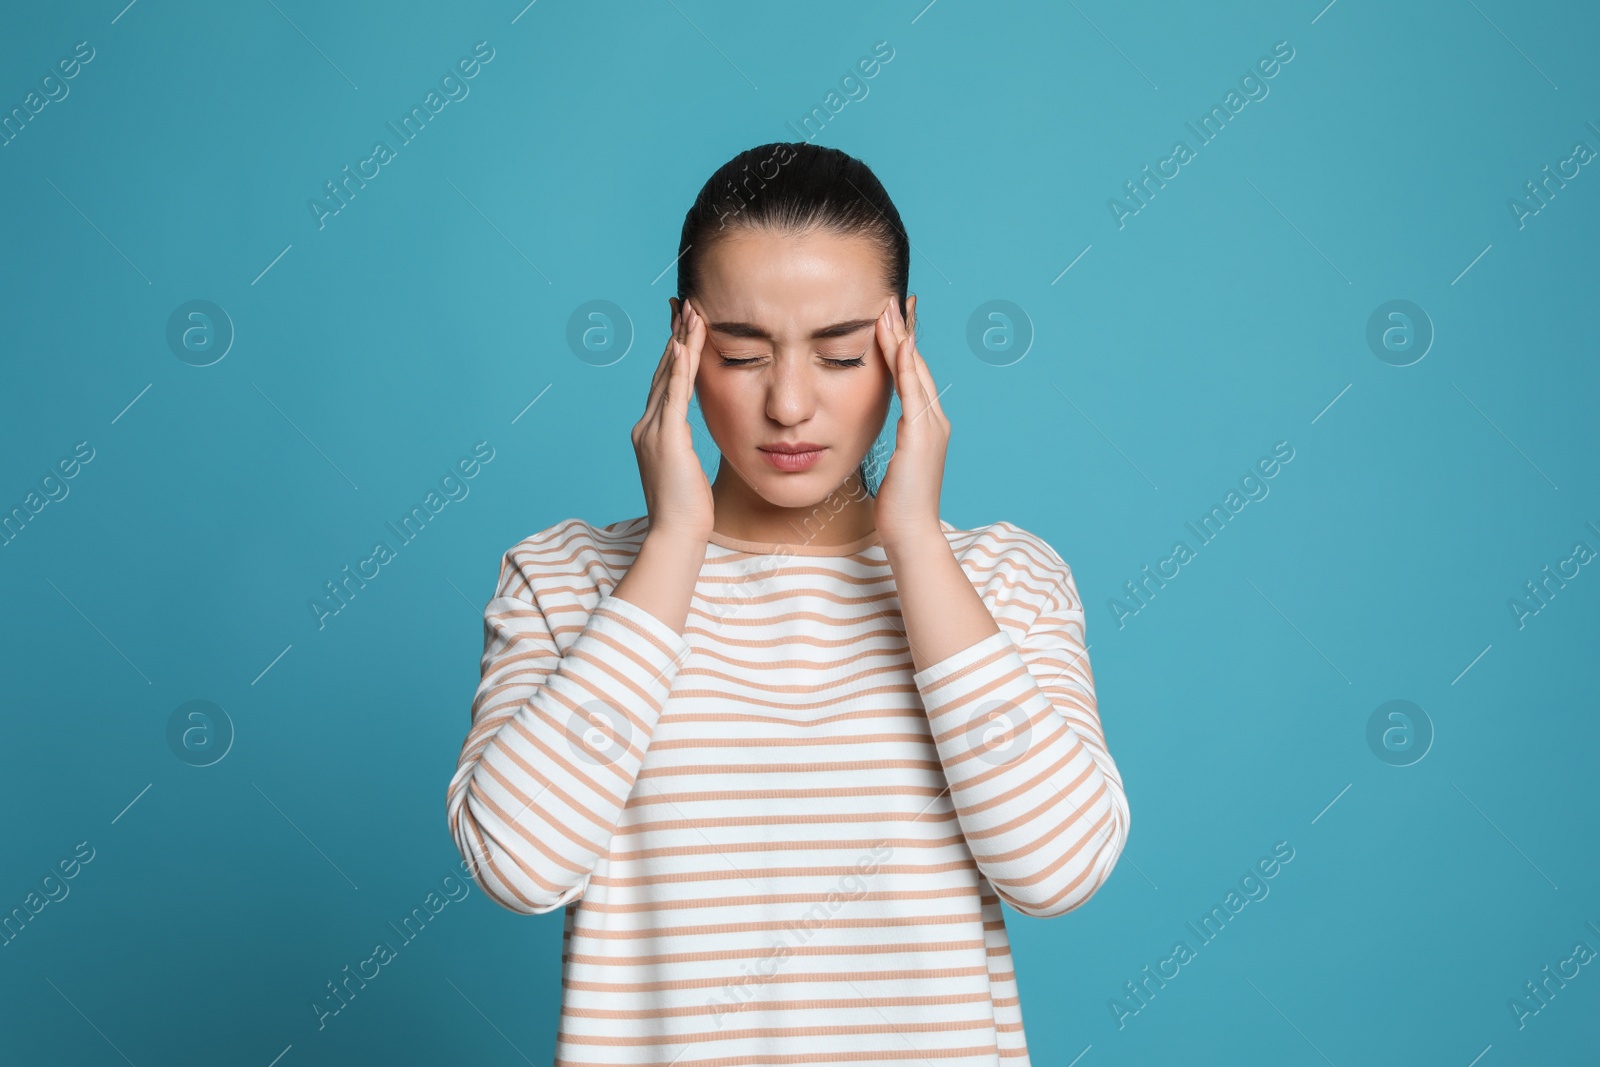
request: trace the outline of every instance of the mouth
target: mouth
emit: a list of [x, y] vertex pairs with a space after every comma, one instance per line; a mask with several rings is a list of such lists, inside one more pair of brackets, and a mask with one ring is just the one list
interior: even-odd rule
[[792, 472], [802, 471], [816, 464], [827, 447], [809, 442], [799, 442], [792, 444], [777, 444], [758, 447], [770, 465], [781, 471]]

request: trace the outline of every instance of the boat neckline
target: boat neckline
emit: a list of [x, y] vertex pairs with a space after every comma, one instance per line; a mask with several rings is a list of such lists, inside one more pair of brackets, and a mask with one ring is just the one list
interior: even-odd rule
[[866, 535], [847, 543], [835, 545], [823, 545], [808, 543], [782, 543], [762, 542], [733, 537], [716, 531], [710, 532], [707, 536], [708, 542], [736, 551], [762, 555], [785, 554], [816, 556], [844, 556], [856, 554], [866, 549], [879, 545], [879, 532], [875, 529]]

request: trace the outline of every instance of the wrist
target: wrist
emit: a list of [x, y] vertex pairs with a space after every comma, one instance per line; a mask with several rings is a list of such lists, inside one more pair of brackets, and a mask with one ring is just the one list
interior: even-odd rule
[[900, 529], [879, 527], [879, 541], [888, 556], [915, 554], [925, 551], [949, 548], [949, 543], [940, 524], [936, 521], [907, 529]]
[[641, 551], [648, 546], [656, 546], [651, 550], [672, 553], [681, 553], [703, 556], [708, 542], [707, 535], [694, 531], [685, 531], [664, 527], [652, 527], [648, 529], [641, 545]]

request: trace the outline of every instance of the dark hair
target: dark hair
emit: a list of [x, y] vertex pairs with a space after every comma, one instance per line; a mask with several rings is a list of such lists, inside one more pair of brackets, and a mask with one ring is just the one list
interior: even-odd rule
[[[887, 285], [898, 296], [901, 314], [905, 316], [910, 257], [909, 241], [898, 212], [880, 181], [862, 161], [834, 148], [802, 142], [774, 142], [745, 150], [720, 167], [704, 184], [684, 220], [679, 245], [677, 297], [692, 297], [701, 285], [701, 261], [708, 250], [737, 227], [770, 228], [786, 234], [798, 234], [817, 227], [867, 238], [881, 247], [888, 274]], [[877, 443], [858, 469], [863, 486], [874, 496], [882, 474], [877, 469]]]

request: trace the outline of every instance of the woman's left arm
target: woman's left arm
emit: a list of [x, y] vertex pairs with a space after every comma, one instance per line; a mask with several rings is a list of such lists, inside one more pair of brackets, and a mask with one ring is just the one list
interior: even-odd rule
[[1119, 772], [1105, 742], [1084, 642], [1084, 614], [1070, 570], [1063, 563], [1055, 576], [1039, 576], [1052, 585], [1048, 601], [1018, 645], [999, 626], [940, 531], [936, 538], [898, 543], [888, 554], [897, 583], [919, 691], [961, 830], [978, 865], [998, 893], [1017, 910], [1035, 917], [1057, 916], [1084, 904], [1108, 878], [1126, 843], [1130, 825], [1129, 808]]
[[1123, 850], [1130, 829], [1129, 811], [1119, 772], [1105, 745], [1086, 653], [1084, 612], [1070, 570], [1059, 558], [1038, 559], [1028, 552], [1013, 588], [1045, 586], [1047, 599], [1018, 646], [1002, 629], [956, 557], [939, 523], [939, 498], [950, 429], [929, 371], [893, 298], [876, 327], [879, 347], [892, 372], [902, 408], [893, 455], [874, 504], [879, 537], [895, 577], [918, 686], [960, 827], [979, 868], [1002, 897], [1020, 912], [1039, 917], [1057, 916], [1082, 904], [1103, 884]]

